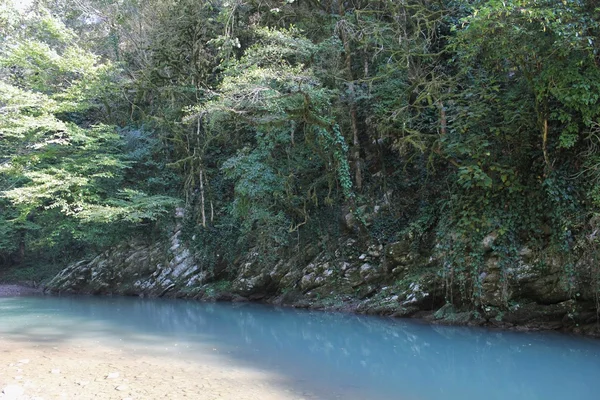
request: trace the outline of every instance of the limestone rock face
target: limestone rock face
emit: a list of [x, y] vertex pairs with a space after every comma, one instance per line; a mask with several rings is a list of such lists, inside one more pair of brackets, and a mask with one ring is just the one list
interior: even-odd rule
[[269, 267], [260, 263], [256, 256], [255, 256], [240, 265], [236, 279], [233, 282], [232, 288], [233, 292], [245, 297], [255, 295], [259, 295], [263, 297], [270, 292], [270, 289], [273, 285]]
[[506, 302], [506, 299], [511, 297], [511, 288], [508, 283], [508, 276], [499, 265], [498, 259], [494, 257], [491, 257], [487, 259], [485, 266], [485, 271], [480, 276], [482, 291], [482, 300], [483, 304], [499, 307], [503, 306]]
[[57, 293], [118, 294], [125, 295], [134, 295], [154, 297], [162, 296], [171, 291], [178, 290], [182, 291], [193, 286], [203, 283], [207, 275], [197, 264], [187, 248], [180, 241], [180, 233], [178, 229], [171, 237], [168, 244], [163, 243], [149, 244], [132, 242], [103, 253], [91, 260], [82, 261], [72, 264], [58, 274], [47, 286], [47, 290]]
[[437, 323], [482, 324], [495, 326], [577, 330], [596, 335], [595, 293], [589, 284], [600, 275], [598, 267], [591, 260], [580, 259], [577, 268], [582, 276], [568, 276], [558, 259], [542, 259], [526, 246], [521, 249], [511, 264], [503, 263], [493, 246], [497, 236], [490, 234], [483, 239], [483, 253], [480, 265], [458, 278], [452, 265], [442, 263], [443, 255], [436, 253], [436, 243], [431, 243], [429, 250], [420, 248], [408, 237], [385, 245], [349, 237], [343, 238], [326, 250], [310, 247], [283, 255], [261, 254], [255, 249], [239, 255], [234, 264], [219, 267], [219, 273], [198, 262], [180, 238], [178, 227], [167, 241], [150, 244], [132, 241], [105, 252], [94, 258], [69, 265], [47, 285], [47, 290], [56, 293], [80, 293], [134, 295], [152, 297], [168, 296], [220, 301], [237, 301], [258, 300], [297, 307], [351, 311], [407, 317], [413, 316], [428, 317]]
[[571, 298], [567, 289], [566, 275], [557, 262], [541, 267], [522, 261], [527, 258], [525, 256], [513, 266], [500, 267], [498, 258], [490, 257], [486, 259], [485, 270], [480, 276], [482, 291], [482, 304], [500, 307], [506, 305], [510, 300], [532, 301], [542, 304], [554, 304], [563, 302]]
[[532, 264], [521, 262], [509, 269], [513, 283], [514, 291], [514, 296], [544, 304], [554, 304], [563, 302], [569, 300], [570, 296], [568, 292], [568, 282], [566, 282], [567, 275], [555, 259], [548, 265], [541, 267]]

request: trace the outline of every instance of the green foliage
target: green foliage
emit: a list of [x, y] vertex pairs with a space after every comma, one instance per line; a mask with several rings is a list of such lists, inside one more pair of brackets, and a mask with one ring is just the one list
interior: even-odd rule
[[0, 229], [4, 233], [0, 248], [3, 260], [24, 261], [24, 257], [40, 257], [51, 262], [69, 247], [75, 254], [84, 247], [108, 244], [107, 238], [118, 238], [126, 226], [155, 221], [171, 212], [177, 200], [163, 195], [148, 195], [139, 190], [130, 171], [137, 167], [136, 161], [126, 151], [126, 144], [116, 127], [102, 123], [108, 114], [104, 103], [117, 93], [119, 69], [77, 46], [74, 32], [43, 9], [16, 18], [14, 22], [24, 28], [7, 37], [0, 50], [0, 104], [3, 117], [0, 121], [0, 204], [3, 210]]
[[[347, 147], [330, 113], [334, 93], [323, 85], [309, 66], [316, 47], [295, 29], [278, 30], [260, 28], [252, 32], [256, 42], [246, 50], [240, 59], [231, 59], [225, 64], [222, 81], [215, 96], [194, 111], [188, 120], [196, 121], [202, 144], [208, 141], [238, 143], [236, 153], [223, 161], [220, 168], [226, 178], [234, 182], [233, 199], [228, 212], [241, 223], [241, 232], [245, 235], [258, 231], [254, 244], [262, 249], [283, 248], [288, 243], [291, 233], [309, 222], [312, 213], [321, 203], [332, 204], [337, 175], [344, 195], [350, 198], [352, 184], [346, 155]], [[211, 157], [206, 152], [202, 157]]]
[[[5, 5], [0, 8], [0, 28], [5, 34], [0, 45], [0, 254], [4, 263], [19, 258], [24, 246], [60, 259], [69, 247], [83, 251], [108, 245], [111, 238], [155, 226], [182, 197], [186, 205], [184, 234], [206, 266], [226, 275], [250, 249], [266, 263], [303, 248], [333, 249], [342, 234], [382, 243], [410, 238], [415, 252], [436, 245], [441, 274], [446, 279], [448, 300], [483, 306], [481, 277], [487, 272], [486, 250], [497, 255], [503, 286], [524, 245], [562, 262], [572, 290], [585, 274], [575, 261], [581, 251], [593, 255], [596, 241], [580, 239], [593, 236], [600, 205], [600, 14], [592, 1], [513, 0], [364, 2], [192, 1], [47, 0], [38, 2], [27, 15]], [[345, 233], [337, 219], [351, 212], [360, 223]], [[496, 238], [490, 250], [481, 241], [491, 233]]]

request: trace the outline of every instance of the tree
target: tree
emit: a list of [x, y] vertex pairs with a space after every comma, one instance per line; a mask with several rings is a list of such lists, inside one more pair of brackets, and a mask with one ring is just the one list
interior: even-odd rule
[[55, 257], [70, 246], [78, 247], [77, 243], [101, 241], [99, 232], [105, 224], [125, 224], [154, 221], [167, 213], [177, 200], [163, 195], [148, 196], [136, 188], [136, 183], [128, 180], [129, 171], [137, 166], [126, 152], [125, 141], [117, 128], [101, 123], [110, 116], [110, 107], [106, 106], [117, 92], [121, 81], [119, 69], [80, 48], [74, 41], [75, 34], [43, 8], [14, 19], [13, 23], [23, 27], [7, 37], [1, 48], [0, 63], [2, 80], [0, 84], [0, 101], [2, 117], [0, 124], [1, 151], [0, 168], [0, 201], [5, 212], [0, 222], [6, 238], [0, 251], [7, 254], [19, 251], [16, 261], [23, 261], [27, 243], [38, 250], [45, 247], [56, 248]]

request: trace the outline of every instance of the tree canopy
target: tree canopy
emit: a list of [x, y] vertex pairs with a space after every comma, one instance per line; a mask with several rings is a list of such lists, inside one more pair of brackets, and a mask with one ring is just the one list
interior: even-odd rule
[[576, 278], [572, 254], [595, 246], [600, 196], [600, 10], [592, 0], [415, 0], [389, 1], [235, 0], [226, 2], [203, 0], [138, 1], [134, 0], [37, 0], [26, 11], [5, 0], [0, 9], [0, 113], [0, 262], [4, 265], [56, 261], [66, 254], [81, 254], [107, 246], [123, 235], [160, 231], [176, 206], [185, 207], [185, 234], [206, 263], [229, 265], [242, 252], [253, 248], [268, 263], [270, 255], [295, 251], [303, 244], [327, 247], [345, 234], [385, 244], [410, 234], [423, 244], [435, 242], [446, 267], [442, 272], [463, 281], [465, 294], [477, 302], [477, 278], [481, 272], [482, 237], [493, 232], [507, 266], [524, 244], [564, 255], [565, 272]]

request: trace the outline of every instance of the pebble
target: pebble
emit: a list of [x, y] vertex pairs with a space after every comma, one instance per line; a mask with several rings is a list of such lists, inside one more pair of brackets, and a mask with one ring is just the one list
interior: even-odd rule
[[15, 399], [19, 396], [23, 395], [24, 391], [24, 390], [21, 386], [17, 385], [7, 385], [7, 386], [3, 388], [2, 392], [6, 397], [7, 400], [10, 399]]
[[20, 362], [19, 363], [23, 364], [27, 364], [31, 361], [28, 359], [23, 359], [18, 361]]
[[53, 374], [60, 374], [61, 370], [60, 372], [60, 369], [52, 369], [51, 372]]
[[120, 374], [117, 372], [113, 372], [109, 373], [106, 377], [106, 379], [116, 379], [118, 378]]
[[128, 389], [128, 386], [126, 385], [120, 385], [116, 387], [115, 390], [120, 391], [124, 391]]

